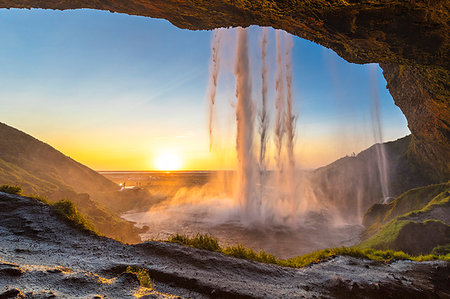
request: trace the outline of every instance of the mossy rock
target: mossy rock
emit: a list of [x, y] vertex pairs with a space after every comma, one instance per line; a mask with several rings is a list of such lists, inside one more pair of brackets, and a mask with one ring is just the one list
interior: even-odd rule
[[433, 204], [433, 200], [444, 192], [447, 194], [450, 189], [450, 182], [439, 184], [434, 184], [429, 186], [412, 189], [404, 193], [388, 204], [376, 204], [369, 208], [363, 219], [363, 224], [367, 229], [375, 224], [385, 224], [395, 218], [424, 208]]
[[372, 248], [384, 250], [393, 250], [402, 251], [412, 255], [422, 255], [429, 254], [436, 246], [443, 245], [450, 243], [450, 226], [438, 220], [429, 220], [422, 222], [418, 222], [407, 220], [402, 220], [396, 219], [386, 225], [376, 234], [366, 241], [357, 246], [361, 248]]

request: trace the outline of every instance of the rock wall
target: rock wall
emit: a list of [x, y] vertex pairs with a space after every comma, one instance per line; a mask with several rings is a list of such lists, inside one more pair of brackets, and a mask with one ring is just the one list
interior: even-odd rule
[[380, 63], [387, 81], [389, 89], [395, 101], [407, 118], [409, 127], [414, 137], [414, 145], [411, 150], [411, 154], [432, 165], [440, 172], [442, 179], [450, 179], [450, 103], [449, 99], [450, 71], [450, 17], [450, 2], [435, 0], [424, 1], [416, 0], [304, 0], [200, 0], [196, 1], [178, 0], [109, 0], [102, 1], [84, 0], [0, 0], [0, 8], [26, 8], [71, 9], [87, 8], [166, 19], [181, 28], [192, 29], [212, 29], [217, 27], [258, 25], [279, 28], [332, 49], [349, 62], [358, 63]]

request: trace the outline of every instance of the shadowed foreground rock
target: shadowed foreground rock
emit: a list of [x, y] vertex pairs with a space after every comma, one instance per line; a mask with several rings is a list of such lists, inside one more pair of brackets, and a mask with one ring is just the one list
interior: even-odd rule
[[257, 0], [253, 1], [241, 0], [206, 0], [196, 1], [174, 0], [117, 0], [103, 1], [81, 0], [0, 0], [0, 8], [24, 8], [71, 9], [88, 8], [156, 18], [165, 18], [180, 28], [195, 29], [211, 29], [219, 27], [259, 25], [283, 29], [298, 36], [315, 42], [332, 49], [349, 62], [360, 63], [381, 63], [392, 96], [407, 118], [409, 127], [413, 135], [415, 142], [410, 154], [430, 165], [434, 166], [440, 179], [448, 180], [450, 176], [450, 95], [450, 17], [450, 1], [373, 0], [369, 1], [319, 0], [306, 1], [282, 0]]
[[[450, 296], [450, 263], [441, 261], [425, 262], [398, 261], [388, 264], [348, 257], [336, 257], [325, 262], [300, 269], [286, 268], [242, 260], [220, 254], [168, 243], [149, 242], [136, 245], [126, 245], [110, 239], [74, 229], [53, 214], [48, 206], [33, 199], [0, 193], [0, 298], [45, 298], [53, 296], [60, 297], [91, 297], [98, 296], [120, 298], [139, 296], [150, 298], [170, 298], [176, 296], [191, 298], [297, 298], [301, 297], [342, 298], [354, 297], [367, 298], [442, 298]], [[129, 265], [147, 269], [155, 283], [155, 288], [151, 290], [140, 287], [135, 274], [123, 273]]]

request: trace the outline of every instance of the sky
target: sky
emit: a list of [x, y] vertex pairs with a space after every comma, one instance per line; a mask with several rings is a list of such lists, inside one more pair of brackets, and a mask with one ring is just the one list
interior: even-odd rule
[[[233, 73], [233, 29], [226, 35], [224, 51], [226, 57], [219, 80], [215, 126], [215, 148], [209, 151], [208, 123], [206, 93], [209, 77], [212, 31], [190, 31], [180, 29], [163, 20], [91, 10], [72, 10], [68, 11], [0, 9], [0, 121], [25, 132], [47, 143], [76, 160], [96, 170], [150, 170], [160, 168], [161, 160], [175, 158], [181, 168], [186, 170], [233, 169], [236, 163], [235, 144], [235, 115], [232, 108], [236, 100]], [[296, 157], [300, 168], [314, 168], [327, 164], [343, 156], [357, 153], [375, 143], [370, 114], [371, 97], [375, 86], [379, 97], [384, 142], [408, 135], [407, 121], [386, 89], [386, 83], [378, 65], [359, 65], [348, 63], [331, 50], [294, 36], [293, 59], [293, 88], [297, 118]], [[250, 58], [254, 77], [254, 101], [258, 101], [261, 27], [251, 26]], [[273, 75], [275, 56], [275, 30], [269, 30], [269, 50], [270, 68]], [[371, 81], [371, 74], [377, 79]]]

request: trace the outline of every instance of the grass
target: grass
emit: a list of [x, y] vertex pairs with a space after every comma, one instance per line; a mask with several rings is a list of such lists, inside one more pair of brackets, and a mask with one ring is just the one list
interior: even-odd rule
[[203, 249], [211, 251], [216, 251], [220, 252], [221, 248], [218, 243], [217, 239], [208, 234], [198, 234], [193, 237], [189, 237], [184, 235], [177, 234], [173, 236], [167, 241], [180, 244], [201, 249]]
[[22, 193], [22, 188], [19, 186], [6, 185], [2, 185], [1, 187], [0, 185], [0, 192], [8, 193], [10, 194], [21, 195]]
[[[173, 242], [187, 246], [218, 252], [238, 258], [287, 267], [298, 268], [307, 266], [316, 263], [322, 262], [339, 255], [350, 256], [358, 258], [364, 258], [374, 260], [380, 262], [391, 262], [395, 260], [405, 260], [420, 261], [441, 260], [450, 261], [450, 254], [442, 255], [435, 254], [415, 256], [410, 255], [401, 251], [385, 250], [378, 250], [371, 248], [345, 247], [339, 247], [325, 249], [316, 251], [300, 256], [288, 259], [281, 259], [271, 254], [266, 253], [262, 250], [258, 252], [252, 249], [246, 248], [241, 244], [234, 246], [223, 248], [219, 245], [217, 239], [208, 234], [198, 234], [191, 238], [187, 236], [177, 234], [168, 240], [168, 242]], [[217, 244], [213, 249], [206, 244]]]
[[424, 187], [416, 188], [410, 190], [404, 193], [397, 198], [391, 203], [387, 206], [391, 208], [386, 212], [382, 221], [384, 223], [388, 222], [396, 217], [403, 215], [409, 212], [422, 209], [431, 204], [431, 205], [436, 203], [434, 199], [436, 197], [440, 197], [441, 194], [444, 193], [444, 198], [450, 189], [450, 184], [448, 181], [447, 183], [437, 184]]
[[392, 244], [397, 239], [400, 232], [402, 228], [409, 224], [414, 222], [411, 220], [401, 220], [396, 218], [380, 228], [377, 233], [365, 241], [364, 241], [357, 246], [363, 248], [388, 248], [390, 244]]
[[74, 203], [66, 199], [64, 199], [59, 201], [52, 204], [51, 205], [60, 216], [61, 216], [72, 225], [77, 228], [84, 230], [91, 231], [97, 233], [94, 228], [94, 226], [87, 221], [79, 212], [77, 208]]
[[266, 253], [264, 250], [259, 250], [261, 251], [257, 252], [252, 249], [245, 248], [242, 244], [239, 244], [236, 246], [227, 247], [221, 250], [224, 254], [238, 258], [239, 258], [256, 261], [264, 263], [275, 264], [277, 264], [277, 259], [274, 255]]
[[[65, 220], [75, 227], [85, 230], [94, 232], [98, 234], [95, 229], [93, 225], [89, 222], [80, 214], [76, 205], [71, 201], [67, 199], [63, 199], [54, 203], [50, 203], [45, 197], [37, 195], [27, 196], [52, 207], [56, 211], [58, 215], [62, 216]], [[19, 186], [6, 185], [2, 185], [0, 188], [0, 192], [3, 192], [11, 194], [22, 195], [22, 188]]]
[[126, 269], [125, 273], [130, 273], [135, 274], [137, 278], [139, 281], [140, 285], [147, 288], [152, 289], [154, 288], [154, 283], [150, 277], [147, 269], [142, 268], [138, 267], [134, 267], [128, 266]]

